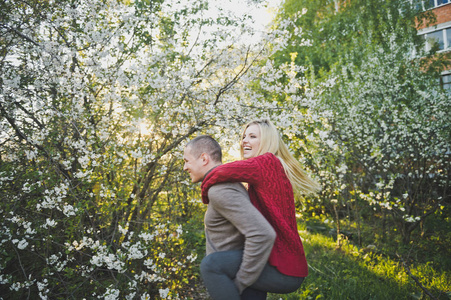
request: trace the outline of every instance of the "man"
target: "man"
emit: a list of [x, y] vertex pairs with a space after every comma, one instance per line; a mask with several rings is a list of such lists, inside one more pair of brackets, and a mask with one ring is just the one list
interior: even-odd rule
[[[205, 217], [206, 252], [207, 256], [201, 262], [201, 274], [208, 291], [214, 300], [221, 299], [227, 300], [240, 299], [240, 294], [242, 299], [266, 299], [266, 293], [250, 288], [253, 283], [257, 281], [268, 260], [276, 235], [272, 227], [256, 208], [251, 203], [247, 191], [241, 183], [220, 183], [210, 188], [208, 194], [209, 202]], [[222, 164], [222, 153], [219, 144], [209, 136], [204, 135], [195, 138], [186, 145], [184, 153], [184, 170], [188, 172], [193, 183], [201, 182], [210, 170]]]

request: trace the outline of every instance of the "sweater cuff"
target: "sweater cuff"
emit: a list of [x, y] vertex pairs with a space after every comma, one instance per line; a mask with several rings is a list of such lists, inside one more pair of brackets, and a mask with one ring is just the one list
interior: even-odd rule
[[233, 280], [235, 284], [239, 291], [240, 296], [243, 292], [247, 287], [248, 286], [246, 286], [235, 278], [234, 280]]

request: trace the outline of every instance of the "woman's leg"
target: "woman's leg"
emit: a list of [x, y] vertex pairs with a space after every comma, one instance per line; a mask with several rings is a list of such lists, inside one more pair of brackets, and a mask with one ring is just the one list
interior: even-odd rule
[[243, 251], [241, 250], [236, 250], [232, 251], [225, 251], [212, 253], [203, 258], [200, 268], [201, 268], [201, 274], [205, 285], [212, 299], [217, 300], [240, 300], [240, 295], [238, 289], [233, 281], [238, 271], [241, 264]]
[[289, 293], [296, 291], [301, 285], [304, 279], [303, 277], [296, 277], [285, 275], [279, 272], [276, 268], [272, 266], [267, 263], [264, 268], [259, 278], [251, 287], [252, 288], [263, 291], [274, 293], [278, 293], [282, 294]]
[[[210, 296], [215, 300], [236, 300], [240, 299], [239, 291], [233, 281], [240, 267], [242, 259], [243, 250], [228, 251], [216, 252], [204, 257], [201, 263], [201, 274]], [[296, 291], [302, 284], [304, 278], [288, 276], [281, 273], [274, 267], [267, 263], [257, 281], [250, 287], [245, 290], [241, 296], [242, 300], [266, 299], [266, 292], [277, 293], [290, 293]]]
[[242, 292], [240, 300], [266, 300], [267, 298], [267, 292], [251, 288], [252, 287], [248, 287]]

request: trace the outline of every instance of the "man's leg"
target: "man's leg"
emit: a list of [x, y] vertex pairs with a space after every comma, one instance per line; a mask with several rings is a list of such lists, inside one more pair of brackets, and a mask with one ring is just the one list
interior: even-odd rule
[[233, 281], [238, 271], [241, 264], [243, 251], [241, 250], [234, 251], [229, 251], [217, 252], [210, 254], [203, 259], [201, 263], [201, 274], [205, 285], [212, 299], [217, 300], [240, 300], [240, 295], [238, 289]]

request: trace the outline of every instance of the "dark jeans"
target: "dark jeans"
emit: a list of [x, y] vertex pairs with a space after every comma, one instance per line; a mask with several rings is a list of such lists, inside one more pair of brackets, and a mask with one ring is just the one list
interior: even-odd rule
[[233, 250], [231, 251], [216, 252], [204, 257], [201, 263], [201, 274], [205, 285], [211, 297], [215, 300], [239, 300], [237, 299], [255, 300], [266, 299], [267, 292], [276, 293], [290, 293], [296, 291], [305, 279], [301, 277], [288, 276], [281, 273], [274, 267], [267, 263], [257, 281], [251, 286], [244, 290], [240, 297], [238, 289], [233, 281], [240, 267], [243, 253], [243, 250]]

